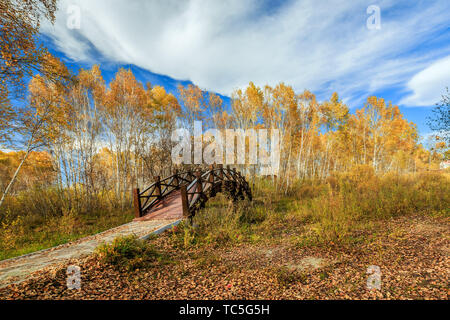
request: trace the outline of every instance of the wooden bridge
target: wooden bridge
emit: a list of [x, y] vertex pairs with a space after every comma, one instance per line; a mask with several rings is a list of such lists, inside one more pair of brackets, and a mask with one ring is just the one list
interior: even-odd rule
[[243, 200], [246, 196], [250, 201], [252, 197], [251, 189], [248, 183], [242, 175], [234, 168], [224, 168], [221, 164], [216, 167], [212, 166], [207, 170], [193, 172], [189, 171], [180, 173], [176, 172], [172, 175], [161, 180], [159, 176], [154, 178], [155, 182], [141, 192], [138, 188], [133, 190], [135, 214], [135, 221], [159, 219], [188, 218], [192, 218], [199, 209], [203, 207], [209, 198], [213, 197], [219, 192], [224, 192], [232, 201]]

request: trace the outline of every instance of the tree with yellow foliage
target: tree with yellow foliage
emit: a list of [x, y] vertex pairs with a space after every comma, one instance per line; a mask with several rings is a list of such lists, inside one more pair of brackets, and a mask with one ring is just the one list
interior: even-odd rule
[[[44, 188], [52, 185], [55, 181], [57, 173], [53, 165], [52, 157], [48, 152], [42, 151], [32, 151], [28, 156], [27, 160], [21, 168], [21, 172], [11, 190], [11, 193], [15, 193], [35, 186], [44, 187]], [[0, 189], [3, 190], [6, 188], [6, 184], [10, 181], [16, 169], [24, 157], [24, 151], [0, 152]]]
[[15, 131], [19, 137], [14, 143], [21, 145], [24, 152], [24, 155], [10, 181], [3, 192], [0, 201], [0, 208], [15, 181], [23, 165], [32, 151], [48, 145], [54, 140], [59, 138], [62, 133], [61, 128], [67, 125], [70, 113], [68, 111], [70, 107], [65, 100], [64, 96], [68, 83], [63, 80], [71, 77], [67, 68], [56, 58], [49, 55], [47, 57], [47, 68], [57, 71], [58, 79], [54, 78], [50, 79], [45, 76], [38, 75], [32, 78], [29, 85], [29, 90], [30, 94], [29, 101], [25, 107], [21, 108], [16, 121]]
[[47, 50], [36, 43], [36, 37], [42, 20], [46, 19], [53, 23], [56, 9], [56, 0], [2, 0], [0, 3], [0, 63], [0, 143], [9, 140], [16, 113], [10, 102], [11, 98], [25, 98], [26, 86], [25, 78], [32, 76], [36, 72], [42, 73], [52, 71], [48, 69], [44, 70], [42, 67], [46, 62], [48, 55]]

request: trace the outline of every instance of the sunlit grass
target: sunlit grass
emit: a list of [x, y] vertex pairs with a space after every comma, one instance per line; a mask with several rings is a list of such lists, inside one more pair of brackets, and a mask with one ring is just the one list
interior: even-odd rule
[[252, 203], [244, 202], [234, 205], [223, 196], [209, 201], [206, 207], [195, 216], [193, 226], [185, 225], [184, 246], [201, 245], [228, 245], [244, 242], [261, 242], [280, 241], [287, 237], [297, 246], [324, 245], [332, 243], [353, 244], [365, 241], [366, 235], [385, 220], [393, 217], [416, 214], [450, 217], [450, 179], [447, 173], [429, 173], [402, 175], [387, 174], [376, 176], [370, 167], [360, 166], [349, 172], [336, 175], [322, 181], [299, 181], [286, 192], [275, 187], [270, 179], [262, 179], [255, 182], [254, 199]]
[[104, 231], [131, 221], [134, 217], [130, 208], [123, 210], [113, 205], [106, 199], [97, 198], [97, 203], [90, 212], [85, 209], [78, 213], [75, 209], [67, 209], [59, 194], [51, 190], [35, 190], [6, 201], [0, 220], [0, 260], [2, 260], [56, 246]]

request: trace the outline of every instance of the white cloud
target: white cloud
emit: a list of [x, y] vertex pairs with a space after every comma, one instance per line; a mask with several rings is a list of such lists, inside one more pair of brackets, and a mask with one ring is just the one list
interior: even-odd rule
[[413, 76], [411, 80], [408, 83], [408, 87], [413, 93], [402, 100], [401, 104], [416, 106], [433, 106], [441, 100], [441, 96], [445, 91], [446, 87], [450, 87], [450, 56], [446, 57], [435, 62], [423, 70]]
[[[89, 47], [89, 43], [107, 59], [119, 63], [130, 63], [153, 72], [191, 81], [203, 88], [227, 95], [235, 88], [245, 86], [251, 80], [258, 85], [273, 84], [282, 81], [291, 84], [297, 90], [307, 89], [325, 92], [338, 91], [345, 99], [357, 93], [367, 93], [389, 85], [405, 83], [416, 72], [424, 68], [430, 59], [442, 56], [443, 47], [430, 54], [402, 55], [419, 46], [422, 41], [438, 30], [444, 28], [450, 18], [449, 4], [447, 0], [423, 3], [420, 8], [412, 9], [409, 2], [405, 1], [402, 9], [395, 8], [395, 19], [383, 14], [394, 7], [394, 0], [378, 1], [381, 8], [381, 30], [367, 30], [366, 25], [366, 9], [371, 1], [290, 1], [270, 13], [264, 10], [265, 2], [250, 0], [211, 1], [207, 0], [172, 1], [67, 0], [59, 2], [61, 7], [55, 26], [44, 25], [42, 31], [52, 37], [59, 49], [72, 59], [82, 61], [93, 59]], [[76, 31], [66, 29], [66, 9], [68, 5], [78, 3], [81, 8], [81, 29]]]
[[0, 151], [6, 153], [16, 152], [17, 151], [12, 149], [6, 148], [1, 148], [0, 146]]

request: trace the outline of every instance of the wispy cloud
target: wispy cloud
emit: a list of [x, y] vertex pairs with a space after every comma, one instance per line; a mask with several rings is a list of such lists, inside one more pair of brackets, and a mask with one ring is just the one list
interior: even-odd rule
[[408, 88], [413, 92], [402, 100], [401, 104], [416, 106], [428, 106], [433, 105], [441, 100], [441, 95], [445, 92], [445, 88], [450, 86], [450, 56], [437, 61], [415, 75], [412, 78], [408, 83]]
[[[321, 93], [339, 92], [345, 100], [354, 100], [357, 92], [359, 97], [391, 85], [404, 86], [408, 83], [414, 94], [402, 102], [408, 104], [429, 103], [433, 97], [418, 87], [431, 78], [430, 72], [422, 71], [435, 60], [440, 59], [450, 53], [450, 43], [445, 42], [425, 52], [420, 49], [422, 44], [436, 34], [448, 29], [450, 18], [450, 6], [448, 0], [419, 2], [413, 7], [410, 1], [376, 1], [381, 9], [381, 30], [369, 30], [366, 26], [366, 8], [373, 3], [369, 1], [288, 1], [272, 8], [268, 3], [254, 0], [204, 1], [197, 0], [183, 1], [130, 1], [108, 0], [85, 1], [62, 0], [55, 26], [43, 25], [43, 32], [53, 38], [57, 47], [71, 59], [82, 61], [93, 59], [90, 53], [92, 48], [111, 61], [135, 65], [153, 72], [191, 81], [203, 88], [226, 95], [252, 81], [259, 85], [272, 84], [282, 81], [292, 85], [297, 90], [309, 89]], [[81, 9], [81, 30], [69, 30], [66, 26], [68, 4], [78, 4]], [[421, 71], [426, 72], [426, 76], [419, 76]]]

